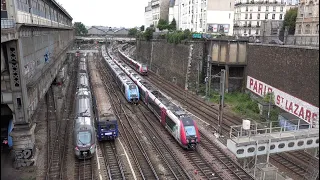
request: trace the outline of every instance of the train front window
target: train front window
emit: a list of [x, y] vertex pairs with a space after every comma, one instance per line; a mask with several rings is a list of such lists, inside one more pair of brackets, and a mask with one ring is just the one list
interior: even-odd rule
[[109, 128], [111, 129], [109, 130], [115, 130], [116, 128], [115, 124], [110, 124]]
[[79, 132], [78, 135], [78, 144], [83, 145], [90, 144], [91, 140], [91, 133], [87, 131], [83, 131], [85, 132]]
[[142, 70], [146, 71], [147, 70], [147, 66], [146, 65], [142, 65]]
[[196, 131], [194, 126], [185, 126], [185, 129], [187, 137], [190, 136], [196, 136]]
[[136, 89], [136, 86], [134, 85], [129, 85], [129, 89], [131, 90]]

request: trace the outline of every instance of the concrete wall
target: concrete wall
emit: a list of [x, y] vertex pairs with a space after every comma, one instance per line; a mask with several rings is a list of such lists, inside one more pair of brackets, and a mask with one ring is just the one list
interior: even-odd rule
[[[196, 84], [198, 72], [198, 63], [202, 62], [202, 58], [204, 49], [204, 43], [200, 42], [189, 42], [185, 44], [171, 44], [161, 40], [154, 40], [150, 42], [144, 41], [137, 41], [137, 49], [136, 47], [137, 55], [137, 60], [147, 64], [152, 71], [156, 72], [164, 78], [169, 81], [174, 81], [181, 87], [185, 88], [187, 83], [189, 90], [193, 90], [196, 88]], [[200, 69], [201, 74], [202, 69]]]
[[319, 107], [319, 48], [295, 47], [286, 46], [268, 45], [256, 45], [250, 44], [248, 48], [247, 61], [248, 62], [246, 74], [283, 91], [309, 103], [315, 106]]

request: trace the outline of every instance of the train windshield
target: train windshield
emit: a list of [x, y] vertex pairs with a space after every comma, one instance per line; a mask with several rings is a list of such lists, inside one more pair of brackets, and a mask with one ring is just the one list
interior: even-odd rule
[[146, 65], [142, 65], [142, 70], [146, 71], [147, 70], [147, 66]]
[[134, 85], [129, 85], [129, 89], [131, 90], [136, 89], [136, 86]]
[[189, 136], [196, 136], [196, 134], [195, 127], [193, 126], [185, 126], [186, 135]]
[[182, 118], [182, 120], [186, 133], [187, 136], [196, 136], [196, 132], [193, 121], [191, 118]]
[[91, 133], [87, 131], [82, 131], [84, 132], [79, 132], [78, 135], [78, 144], [83, 145], [90, 144], [91, 140]]

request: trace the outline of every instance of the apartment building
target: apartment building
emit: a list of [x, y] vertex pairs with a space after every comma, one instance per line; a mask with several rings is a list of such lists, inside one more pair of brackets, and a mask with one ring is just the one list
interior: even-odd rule
[[308, 35], [315, 36], [319, 36], [319, 0], [300, 0], [299, 6], [298, 7], [298, 11], [296, 21], [296, 30], [295, 35], [298, 36], [310, 36]]
[[150, 27], [153, 23], [153, 18], [152, 13], [151, 2], [148, 2], [148, 6], [145, 7], [145, 11], [144, 15], [145, 19], [145, 23], [144, 26], [146, 27]]
[[233, 35], [233, 27], [234, 5], [234, 0], [180, 0], [179, 5], [179, 29], [182, 30], [188, 29], [192, 31], [201, 32], [212, 33], [216, 33], [229, 35]]
[[288, 5], [292, 6], [296, 2], [292, 0], [288, 2], [284, 0], [236, 0], [234, 9], [235, 13], [234, 18], [234, 35], [243, 36], [248, 36], [275, 35], [279, 34], [282, 24], [286, 10], [287, 6]]
[[[149, 27], [151, 24], [150, 25], [151, 19], [150, 21], [150, 16], [151, 14], [152, 23], [155, 27], [159, 24], [158, 23], [159, 19], [163, 19], [168, 21], [169, 9], [169, 4], [170, 0], [151, 0], [151, 2], [149, 2], [147, 7], [145, 7], [145, 17], [146, 27]], [[150, 9], [151, 6], [151, 11]]]

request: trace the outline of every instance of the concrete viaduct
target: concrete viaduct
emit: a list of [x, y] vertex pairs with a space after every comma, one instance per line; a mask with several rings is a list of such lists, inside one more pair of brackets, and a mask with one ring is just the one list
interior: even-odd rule
[[14, 128], [11, 134], [13, 141], [13, 150], [21, 152], [26, 151], [30, 152], [34, 151], [35, 142], [34, 131], [36, 124], [32, 119], [34, 113], [38, 106], [39, 101], [43, 98], [63, 64], [66, 58], [67, 52], [73, 44], [74, 38], [74, 31], [72, 25], [72, 18], [65, 9], [53, 0], [28, 0], [24, 1], [16, 0], [6, 0], [4, 7], [1, 11], [1, 115], [12, 115]]

